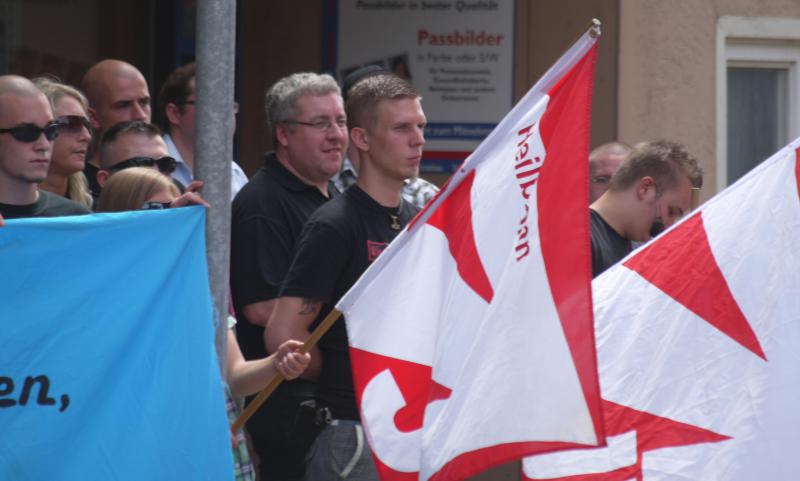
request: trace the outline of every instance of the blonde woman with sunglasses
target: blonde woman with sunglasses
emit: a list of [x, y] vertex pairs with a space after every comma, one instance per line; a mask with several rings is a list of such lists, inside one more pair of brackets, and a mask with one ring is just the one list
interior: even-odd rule
[[59, 135], [54, 141], [51, 161], [46, 178], [39, 186], [40, 189], [68, 198], [89, 208], [92, 208], [92, 198], [89, 192], [87, 181], [83, 173], [86, 156], [93, 133], [88, 116], [88, 102], [84, 95], [74, 87], [50, 78], [42, 77], [33, 80], [34, 84], [44, 93], [51, 105], [55, 119], [61, 125]]

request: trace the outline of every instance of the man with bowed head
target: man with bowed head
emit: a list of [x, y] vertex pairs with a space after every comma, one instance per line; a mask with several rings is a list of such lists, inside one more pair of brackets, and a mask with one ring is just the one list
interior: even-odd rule
[[633, 248], [632, 241], [639, 242], [647, 241], [672, 225], [691, 209], [692, 190], [702, 187], [702, 172], [696, 160], [678, 143], [663, 140], [638, 144], [611, 178], [608, 189], [601, 197], [590, 206], [590, 224], [593, 278], [626, 256]]

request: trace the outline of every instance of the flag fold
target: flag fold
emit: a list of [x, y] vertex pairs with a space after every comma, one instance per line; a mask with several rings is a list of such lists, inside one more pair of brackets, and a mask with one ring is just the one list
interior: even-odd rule
[[392, 243], [336, 306], [345, 313], [356, 393], [369, 442], [382, 480], [455, 480], [465, 478], [492, 466], [533, 453], [579, 446], [592, 446], [604, 443], [593, 339], [588, 206], [588, 157], [590, 108], [596, 50], [594, 38], [587, 33], [554, 65], [465, 162], [443, 190]]

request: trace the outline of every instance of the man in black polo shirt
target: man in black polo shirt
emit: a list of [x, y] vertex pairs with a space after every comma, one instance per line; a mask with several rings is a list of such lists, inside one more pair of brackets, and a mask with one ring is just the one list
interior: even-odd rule
[[[276, 347], [287, 338], [305, 339], [311, 326], [320, 321], [418, 211], [401, 197], [405, 179], [417, 176], [424, 140], [423, 131], [426, 121], [421, 105], [419, 93], [405, 81], [391, 74], [381, 74], [362, 79], [348, 92], [347, 109], [351, 143], [359, 151], [360, 167], [357, 183], [315, 212], [304, 229], [292, 264], [281, 289], [281, 296], [269, 322], [266, 334], [268, 347]], [[334, 479], [377, 480], [377, 473], [364, 437], [356, 404], [344, 320], [340, 318], [320, 341], [305, 375], [318, 376], [318, 404], [329, 412], [331, 421], [323, 429], [309, 452], [305, 479], [324, 481]]]
[[[300, 73], [281, 79], [268, 91], [266, 106], [275, 152], [268, 154], [264, 165], [242, 189], [233, 201], [231, 247], [231, 279], [232, 297], [238, 320], [237, 338], [246, 359], [265, 358], [264, 329], [275, 305], [280, 286], [287, 272], [302, 228], [311, 213], [326, 202], [336, 190], [329, 182], [330, 177], [339, 170], [347, 143], [346, 119], [339, 87], [331, 76], [308, 73]], [[301, 422], [300, 403], [313, 399], [314, 383], [302, 379], [284, 383], [246, 424], [259, 460], [260, 481], [303, 479], [304, 453], [312, 439], [304, 440], [304, 432], [296, 425]]]
[[695, 158], [691, 157], [682, 145], [667, 141], [640, 143], [635, 147], [611, 178], [608, 189], [590, 207], [590, 223], [593, 278], [623, 258], [632, 251], [632, 241], [646, 241], [673, 224], [691, 209], [692, 189], [699, 189], [702, 185], [702, 172]]

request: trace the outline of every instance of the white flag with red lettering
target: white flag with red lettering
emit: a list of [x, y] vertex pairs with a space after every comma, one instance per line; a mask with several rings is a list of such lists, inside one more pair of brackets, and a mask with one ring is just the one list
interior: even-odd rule
[[800, 479], [800, 466], [800, 332], [800, 166], [799, 138], [651, 243], [637, 251], [595, 280], [594, 289], [598, 363], [608, 447], [537, 456], [524, 460], [525, 479], [575, 481], [670, 480], [739, 481]]
[[356, 394], [373, 455], [383, 480], [459, 480], [503, 462], [534, 453], [603, 443], [592, 328], [588, 202], [588, 143], [596, 39], [586, 34], [547, 73], [475, 151], [436, 198], [384, 252], [336, 307], [345, 313]]

